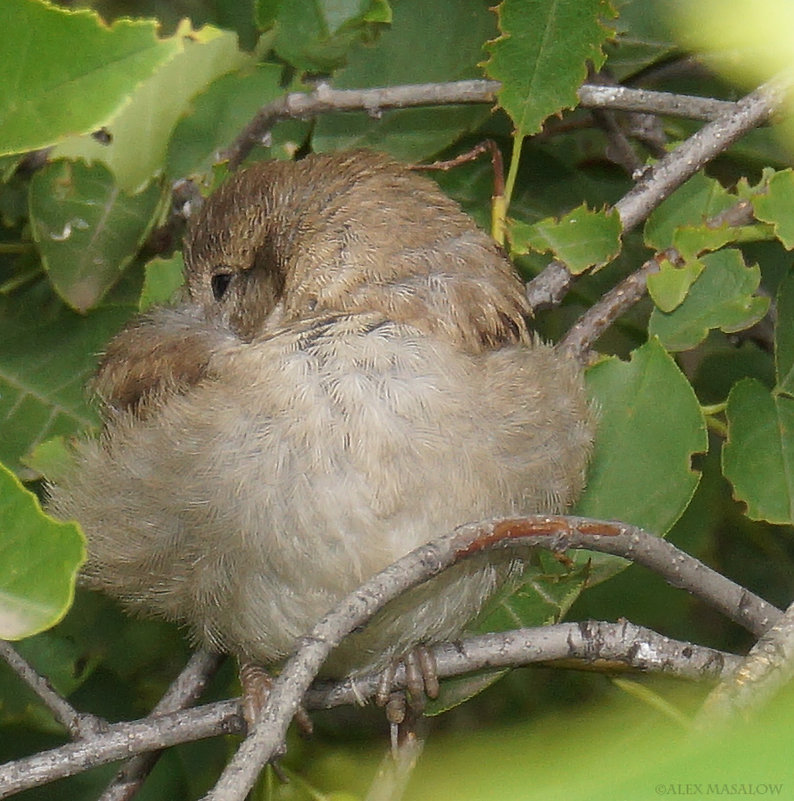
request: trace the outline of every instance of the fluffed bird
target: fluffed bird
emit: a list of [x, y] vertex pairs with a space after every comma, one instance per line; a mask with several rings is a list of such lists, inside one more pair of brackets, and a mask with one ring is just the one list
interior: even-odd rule
[[[581, 492], [593, 436], [593, 419], [578, 364], [531, 334], [522, 282], [498, 246], [429, 179], [381, 154], [358, 151], [306, 157], [298, 162], [261, 162], [232, 176], [208, 199], [190, 226], [185, 242], [186, 296], [180, 305], [156, 309], [135, 320], [109, 344], [93, 386], [106, 411], [102, 436], [78, 443], [74, 467], [50, 492], [49, 508], [57, 517], [78, 519], [89, 540], [84, 582], [114, 596], [132, 610], [186, 624], [195, 642], [263, 665], [278, 662], [339, 600], [375, 573], [421, 544], [464, 523], [492, 517], [563, 512]], [[390, 604], [367, 627], [349, 637], [331, 657], [325, 672], [335, 675], [380, 669], [412, 648], [457, 637], [499, 585], [521, 573], [520, 559], [505, 557], [465, 561]]]

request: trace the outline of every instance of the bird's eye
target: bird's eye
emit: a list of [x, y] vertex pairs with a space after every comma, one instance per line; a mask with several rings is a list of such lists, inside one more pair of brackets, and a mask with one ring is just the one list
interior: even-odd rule
[[220, 272], [213, 275], [211, 279], [211, 286], [213, 295], [216, 301], [220, 301], [226, 293], [231, 282], [232, 276], [232, 272]]

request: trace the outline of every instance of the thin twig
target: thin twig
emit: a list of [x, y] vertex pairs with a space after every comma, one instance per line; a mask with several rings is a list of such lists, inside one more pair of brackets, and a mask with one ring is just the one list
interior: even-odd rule
[[634, 150], [626, 134], [619, 124], [612, 112], [599, 109], [592, 110], [592, 116], [597, 125], [602, 129], [607, 139], [606, 155], [612, 162], [621, 167], [630, 175], [636, 174], [643, 166], [643, 162]]
[[579, 101], [583, 107], [642, 113], [707, 121], [732, 113], [735, 109], [737, 103], [708, 98], [631, 88], [622, 86], [611, 86], [587, 83], [578, 90]]
[[626, 524], [559, 516], [534, 516], [516, 520], [503, 520], [463, 526], [416, 549], [369, 580], [335, 607], [307, 636], [300, 638], [297, 651], [286, 663], [272, 690], [258, 722], [226, 767], [214, 789], [205, 797], [205, 801], [242, 801], [256, 780], [263, 766], [277, 754], [282, 745], [288, 727], [302, 698], [328, 655], [350, 631], [363, 625], [390, 600], [434, 576], [466, 556], [496, 548], [540, 546], [557, 553], [572, 548], [582, 548], [623, 556], [663, 574], [670, 583], [686, 589], [709, 603], [732, 619], [759, 635], [776, 622], [781, 612], [764, 601], [665, 541]]
[[[376, 116], [383, 110], [436, 105], [494, 103], [501, 84], [491, 80], [465, 80], [456, 82], [419, 84], [363, 89], [335, 89], [324, 83], [309, 93], [290, 93], [262, 107], [229, 147], [219, 154], [219, 161], [228, 160], [232, 169], [236, 168], [279, 120], [295, 118], [311, 118], [324, 113], [347, 111], [365, 111]], [[580, 104], [588, 108], [599, 108], [710, 120], [732, 111], [735, 104], [726, 101], [621, 87], [585, 85], [578, 92]]]
[[[558, 663], [569, 669], [598, 666], [611, 671], [630, 670], [662, 674], [693, 681], [716, 680], [730, 674], [742, 662], [740, 657], [691, 643], [673, 640], [627, 621], [616, 623], [585, 621], [474, 636], [455, 643], [439, 644], [432, 649], [439, 678], [449, 678], [483, 670]], [[140, 721], [110, 724], [106, 731], [78, 744], [70, 744], [4, 765], [0, 771], [0, 798], [116, 760], [122, 755], [152, 751], [162, 747], [164, 730], [175, 729], [170, 746], [244, 729], [239, 700], [228, 700]], [[359, 704], [376, 694], [382, 674], [375, 673], [335, 682], [324, 681], [313, 685], [304, 698], [305, 708], [312, 710]], [[395, 672], [392, 686], [403, 690], [406, 684], [405, 669], [401, 664]]]
[[616, 320], [645, 295], [647, 288], [647, 278], [651, 274], [659, 271], [661, 259], [667, 256], [667, 252], [657, 255], [647, 261], [638, 269], [609, 290], [572, 325], [559, 345], [560, 349], [566, 351], [583, 364], [588, 361], [587, 352], [597, 340], [612, 324]]
[[[733, 105], [730, 110], [714, 119], [654, 166], [648, 168], [634, 187], [615, 204], [625, 233], [645, 220], [656, 207], [676, 189], [710, 161], [729, 147], [743, 135], [765, 121], [780, 107], [791, 84], [791, 78], [787, 73], [768, 82]], [[527, 295], [531, 308], [536, 310], [558, 304], [574, 279], [563, 263], [555, 259], [527, 285]]]
[[[201, 695], [223, 660], [222, 655], [199, 649], [191, 658], [185, 667], [163, 695], [151, 713], [149, 718], [187, 708], [195, 703]], [[114, 778], [100, 797], [98, 801], [127, 801], [138, 791], [158, 760], [161, 751], [151, 751], [129, 758], [119, 769]]]
[[55, 718], [67, 731], [73, 739], [80, 739], [104, 730], [107, 724], [101, 718], [77, 711], [55, 690], [47, 679], [39, 674], [17, 651], [9, 642], [0, 640], [0, 655], [17, 675], [30, 687]]
[[761, 708], [786, 684], [794, 677], [794, 604], [792, 604], [781, 617], [757, 642], [739, 668], [724, 679], [712, 692], [706, 700], [695, 722], [702, 727], [713, 725], [739, 715], [747, 715]]

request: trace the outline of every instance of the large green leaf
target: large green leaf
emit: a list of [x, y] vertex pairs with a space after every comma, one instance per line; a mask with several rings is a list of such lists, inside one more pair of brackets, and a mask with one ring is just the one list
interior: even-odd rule
[[759, 286], [761, 274], [757, 266], [745, 267], [741, 252], [732, 248], [705, 255], [701, 260], [704, 268], [692, 285], [682, 303], [667, 314], [656, 307], [652, 312], [649, 325], [649, 333], [658, 336], [668, 350], [680, 351], [691, 349], [704, 340], [710, 329], [718, 328], [728, 333], [746, 329], [762, 319], [769, 307], [769, 298], [754, 295]]
[[69, 11], [35, 0], [4, 0], [0, 5], [0, 27], [3, 37], [3, 56], [0, 60], [0, 153], [19, 152], [51, 145], [67, 136], [89, 132], [107, 123], [127, 101], [137, 85], [175, 55], [182, 46], [180, 37], [156, 38], [156, 20], [134, 21], [123, 18], [108, 28], [92, 10]]
[[499, 19], [500, 37], [485, 46], [491, 57], [483, 65], [488, 76], [503, 83], [498, 95], [500, 105], [507, 111], [520, 135], [532, 134], [538, 131], [546, 118], [564, 109], [578, 106], [577, 90], [586, 78], [589, 63], [599, 70], [605, 59], [602, 46], [614, 32], [603, 23], [603, 19], [615, 17], [608, 0], [550, 0], [546, 2], [527, 2], [523, 0], [503, 0], [496, 8]]
[[254, 63], [251, 55], [239, 51], [235, 34], [207, 26], [193, 31], [189, 25], [182, 25], [178, 34], [183, 44], [181, 52], [138, 86], [127, 105], [107, 127], [112, 141], [107, 143], [88, 136], [71, 138], [58, 146], [52, 157], [82, 158], [88, 161], [100, 161], [110, 167], [120, 187], [129, 192], [137, 192], [163, 169], [170, 137], [178, 121], [189, 109], [193, 96], [208, 87], [217, 77]]
[[101, 164], [88, 165], [63, 159], [47, 165], [34, 176], [30, 190], [30, 217], [34, 238], [39, 248], [43, 263], [56, 290], [73, 309], [84, 312], [94, 307], [119, 278], [125, 267], [136, 254], [141, 243], [154, 223], [162, 192], [160, 182], [153, 182], [142, 192], [132, 195], [120, 189], [108, 168]]
[[585, 492], [576, 507], [576, 514], [628, 522], [660, 535], [665, 534], [676, 521], [688, 504], [698, 484], [700, 474], [691, 468], [692, 455], [706, 450], [707, 442], [705, 422], [692, 387], [670, 356], [656, 339], [652, 339], [634, 352], [630, 361], [625, 362], [613, 357], [596, 364], [587, 373], [588, 387], [599, 411], [599, 418], [595, 448]]
[[[334, 75], [335, 88], [377, 87], [410, 83], [437, 82], [479, 77], [476, 65], [481, 55], [482, 41], [495, 32], [495, 19], [484, 2], [478, 0], [462, 3], [457, 0], [393, 0], [393, 24], [380, 35], [376, 46], [356, 45], [349, 54], [347, 66]], [[316, 151], [329, 151], [357, 147], [385, 150], [401, 160], [416, 161], [433, 155], [485, 120], [490, 112], [486, 105], [406, 109], [386, 111], [381, 114], [351, 113], [323, 115], [317, 122], [312, 142]]]
[[756, 379], [743, 379], [734, 386], [729, 396], [726, 414], [728, 419], [728, 437], [723, 447], [723, 472], [732, 483], [735, 497], [746, 504], [748, 517], [775, 523], [794, 523], [794, 399], [771, 392]]
[[77, 524], [55, 521], [43, 512], [35, 496], [21, 485], [18, 479], [4, 465], [0, 464], [0, 638], [14, 640], [29, 636], [52, 626], [62, 618], [72, 602], [77, 571], [84, 559], [84, 541]]
[[112, 334], [117, 331], [134, 309], [127, 307], [101, 308], [86, 318], [70, 310], [52, 296], [49, 286], [43, 280], [26, 291], [7, 297], [0, 297], [0, 460], [28, 479], [36, 475], [22, 467], [19, 460], [40, 442], [58, 434], [70, 435], [95, 425], [98, 419], [85, 400], [83, 386], [96, 364], [97, 356]]

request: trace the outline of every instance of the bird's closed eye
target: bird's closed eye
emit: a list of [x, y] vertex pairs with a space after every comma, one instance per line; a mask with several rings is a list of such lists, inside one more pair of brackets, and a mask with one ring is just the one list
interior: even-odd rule
[[230, 272], [218, 272], [211, 277], [211, 287], [213, 295], [216, 301], [220, 301], [226, 293], [231, 282], [233, 274]]

